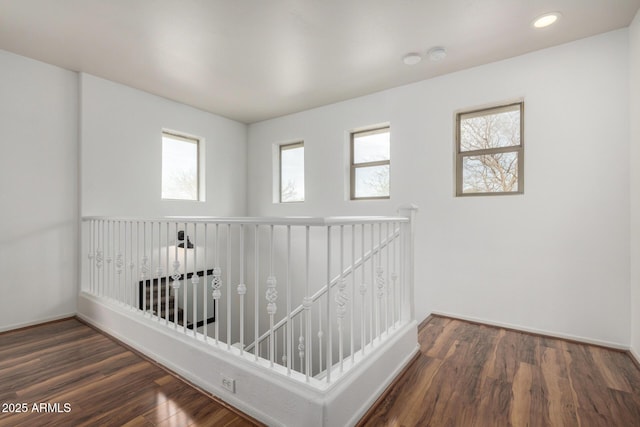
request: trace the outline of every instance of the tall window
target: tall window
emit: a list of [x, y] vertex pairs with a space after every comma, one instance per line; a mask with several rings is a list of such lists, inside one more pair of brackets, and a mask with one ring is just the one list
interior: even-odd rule
[[200, 141], [196, 138], [176, 134], [167, 132], [162, 132], [162, 198], [167, 199], [190, 200], [199, 200], [199, 149]]
[[280, 201], [281, 203], [294, 202], [303, 202], [305, 198], [304, 163], [304, 142], [297, 142], [299, 143], [288, 144], [280, 146]]
[[516, 194], [523, 193], [524, 187], [523, 168], [524, 164], [523, 135], [524, 124], [523, 115], [524, 104], [521, 102], [512, 104], [457, 114], [457, 122], [456, 143], [457, 147], [456, 162], [456, 196], [499, 194]]
[[375, 129], [351, 133], [351, 168], [350, 177], [351, 199], [384, 199], [390, 197], [389, 179], [390, 175], [390, 127]]

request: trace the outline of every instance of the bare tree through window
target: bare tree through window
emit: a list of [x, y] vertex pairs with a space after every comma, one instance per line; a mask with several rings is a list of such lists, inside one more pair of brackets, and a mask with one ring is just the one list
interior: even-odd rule
[[488, 194], [512, 194], [523, 193], [523, 102], [513, 104], [457, 114], [457, 195]]

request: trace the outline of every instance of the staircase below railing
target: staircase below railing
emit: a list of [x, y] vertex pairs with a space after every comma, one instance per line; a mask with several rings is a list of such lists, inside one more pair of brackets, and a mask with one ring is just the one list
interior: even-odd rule
[[209, 218], [179, 217], [152, 219], [89, 217], [83, 219], [83, 244], [88, 255], [83, 267], [82, 292], [104, 301], [116, 304], [179, 333], [210, 344], [214, 348], [232, 353], [300, 382], [322, 389], [336, 381], [377, 350], [380, 344], [413, 319], [412, 209], [406, 209], [397, 217], [265, 218]]

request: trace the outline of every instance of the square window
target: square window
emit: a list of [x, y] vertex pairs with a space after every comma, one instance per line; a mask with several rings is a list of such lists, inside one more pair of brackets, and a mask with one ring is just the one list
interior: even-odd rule
[[390, 197], [389, 179], [390, 175], [390, 127], [381, 128], [351, 133], [351, 176], [350, 183], [352, 200], [363, 199], [385, 199]]
[[456, 159], [456, 196], [475, 195], [508, 194], [523, 194], [524, 179], [523, 174], [524, 155], [523, 148], [523, 102], [457, 114], [456, 144], [457, 148]]
[[305, 198], [304, 161], [304, 142], [282, 145], [279, 148], [280, 154], [280, 203], [299, 202], [303, 202]]
[[162, 199], [187, 200], [200, 200], [199, 195], [199, 178], [200, 174], [199, 167], [199, 148], [200, 140], [196, 138], [184, 136], [166, 132], [162, 132]]

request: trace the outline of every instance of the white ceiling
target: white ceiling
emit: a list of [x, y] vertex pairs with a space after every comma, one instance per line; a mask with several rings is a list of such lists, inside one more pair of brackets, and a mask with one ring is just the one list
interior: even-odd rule
[[[86, 72], [246, 123], [251, 123], [413, 82], [628, 26], [640, 6], [639, 0], [220, 0], [0, 0], [0, 48], [72, 70]], [[433, 46], [445, 46], [449, 55], [437, 64], [426, 60], [414, 66], [405, 66], [401, 59], [408, 52], [424, 53]], [[534, 30], [530, 24], [534, 17], [550, 11], [560, 11], [563, 17], [556, 25], [543, 30]]]

